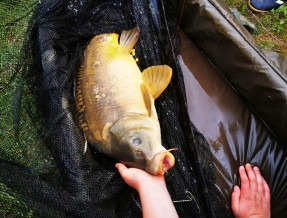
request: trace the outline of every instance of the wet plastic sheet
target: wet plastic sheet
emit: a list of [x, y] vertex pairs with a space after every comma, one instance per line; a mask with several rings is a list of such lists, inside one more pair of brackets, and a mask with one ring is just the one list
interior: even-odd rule
[[[218, 9], [219, 5], [216, 1], [194, 1], [186, 5], [181, 28], [188, 34], [181, 33], [181, 47], [178, 59], [183, 74], [189, 115], [191, 120], [208, 141], [213, 155], [213, 159], [216, 175], [216, 181], [214, 185], [219, 192], [226, 205], [230, 205], [230, 199], [233, 186], [239, 184], [238, 167], [248, 162], [259, 167], [271, 190], [271, 212], [273, 217], [286, 217], [287, 211], [287, 158], [284, 149], [285, 143], [278, 143], [277, 137], [282, 139], [286, 136], [284, 131], [278, 129], [279, 125], [286, 125], [284, 118], [286, 110], [279, 105], [284, 104], [286, 84], [282, 78], [281, 98], [277, 98], [266, 110], [266, 98], [266, 93], [278, 93], [278, 84], [270, 83], [270, 78], [278, 77], [279, 72], [282, 76], [286, 67], [286, 60], [272, 53], [274, 60], [270, 59], [266, 56], [262, 57], [263, 53], [256, 45], [251, 46], [254, 42], [250, 35], [237, 24], [232, 25], [226, 21], [227, 13], [224, 17], [219, 13], [225, 10], [224, 5]], [[260, 80], [264, 85], [255, 81], [261, 74], [265, 79]], [[274, 129], [269, 129], [272, 122], [278, 126]], [[275, 120], [268, 122], [266, 118]], [[270, 62], [275, 63], [270, 68]], [[242, 35], [247, 37], [241, 40]], [[265, 109], [265, 114], [261, 112]], [[272, 134], [276, 132], [276, 137]], [[234, 35], [237, 31], [238, 36]], [[259, 56], [261, 59], [259, 64]], [[246, 96], [248, 92], [250, 96]], [[246, 105], [246, 97], [248, 101]]]
[[[196, 45], [204, 51], [206, 55], [225, 77], [253, 111], [266, 125], [273, 134], [286, 145], [287, 141], [287, 136], [286, 132], [287, 126], [287, 61], [278, 56], [270, 55], [266, 56], [265, 52], [257, 45], [253, 37], [243, 26], [239, 24], [226, 4], [223, 0], [197, 0], [193, 1], [187, 1], [184, 6], [181, 25], [183, 29], [189, 37], [193, 39]], [[183, 0], [178, 3], [182, 4]]]

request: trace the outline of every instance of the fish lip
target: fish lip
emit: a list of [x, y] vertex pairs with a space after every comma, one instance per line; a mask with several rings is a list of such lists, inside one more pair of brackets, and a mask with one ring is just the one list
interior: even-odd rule
[[175, 159], [173, 155], [168, 151], [163, 151], [165, 152], [161, 152], [161, 157], [158, 169], [157, 175], [163, 175], [168, 172], [167, 171], [167, 170], [173, 167], [175, 163]]

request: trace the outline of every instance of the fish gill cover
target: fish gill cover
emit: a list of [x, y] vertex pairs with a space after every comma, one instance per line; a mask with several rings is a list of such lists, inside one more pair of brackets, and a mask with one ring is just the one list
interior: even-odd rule
[[[47, 0], [41, 2], [35, 10], [29, 24], [22, 53], [11, 80], [17, 80], [12, 109], [13, 126], [15, 130], [15, 139], [21, 149], [11, 151], [9, 146], [0, 148], [0, 182], [2, 195], [8, 194], [14, 197], [16, 210], [21, 211], [27, 216], [40, 216], [59, 217], [66, 216], [89, 217], [130, 217], [141, 216], [141, 208], [138, 194], [125, 184], [114, 166], [114, 160], [89, 148], [84, 152], [85, 138], [79, 127], [75, 115], [74, 80], [82, 61], [85, 48], [94, 35], [112, 32], [117, 33], [137, 27], [140, 31], [139, 40], [135, 47], [139, 66], [141, 70], [153, 65], [169, 64], [171, 58], [176, 52], [178, 44], [171, 50], [176, 29], [176, 18], [163, 8], [170, 8], [172, 2], [151, 0], [142, 1], [66, 0]], [[231, 212], [217, 199], [213, 185], [215, 179], [209, 146], [203, 137], [189, 121], [184, 104], [184, 96], [181, 89], [182, 85], [181, 73], [174, 63], [174, 77], [170, 85], [156, 101], [156, 106], [161, 127], [163, 145], [168, 149], [179, 148], [174, 153], [176, 164], [166, 177], [167, 186], [180, 217], [212, 217], [216, 215], [224, 217]], [[43, 157], [38, 163], [28, 164], [29, 156], [23, 156], [20, 151], [28, 144], [19, 133], [25, 132], [24, 120], [27, 114], [35, 131], [29, 133], [38, 139], [38, 149], [45, 150], [43, 144], [48, 147], [50, 152], [44, 152]], [[10, 215], [3, 205], [8, 202], [2, 199], [1, 213]], [[7, 92], [13, 83], [7, 83], [7, 89], [1, 92]]]

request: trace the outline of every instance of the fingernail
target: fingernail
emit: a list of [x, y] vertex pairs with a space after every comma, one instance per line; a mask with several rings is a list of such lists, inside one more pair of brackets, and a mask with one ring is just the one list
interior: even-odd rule
[[247, 162], [246, 167], [250, 167], [252, 166], [248, 163]]
[[258, 167], [254, 167], [253, 169], [259, 171], [259, 168]]
[[240, 169], [243, 170], [244, 170], [244, 166], [240, 166]]
[[234, 190], [237, 191], [239, 190], [239, 187], [238, 186], [234, 186]]

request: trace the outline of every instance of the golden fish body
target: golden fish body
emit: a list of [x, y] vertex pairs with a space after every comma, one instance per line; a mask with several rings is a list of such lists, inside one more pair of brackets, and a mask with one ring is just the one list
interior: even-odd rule
[[140, 71], [132, 56], [118, 44], [118, 34], [104, 34], [95, 37], [88, 46], [85, 52], [85, 58], [82, 69], [82, 73], [81, 90], [83, 90], [83, 97], [85, 100], [85, 119], [88, 124], [89, 132], [86, 136], [89, 141], [93, 142], [93, 140], [102, 141], [102, 131], [105, 125], [110, 122], [113, 123], [121, 116], [127, 113], [136, 113], [148, 116], [148, 110], [145, 105], [143, 94], [139, 88], [143, 85], [143, 82]]
[[123, 31], [121, 38], [121, 43], [119, 44], [119, 35], [114, 33], [108, 34], [102, 34], [94, 37], [85, 50], [83, 63], [78, 75], [76, 91], [76, 100], [79, 117], [79, 122], [89, 143], [98, 150], [126, 163], [131, 166], [141, 168], [153, 174], [162, 174], [174, 164], [174, 157], [161, 146], [161, 141], [160, 128], [154, 104], [154, 97], [150, 92], [151, 89], [154, 95], [159, 95], [165, 88], [171, 78], [164, 79], [166, 84], [158, 86], [166, 86], [162, 90], [152, 89], [153, 83], [148, 77], [153, 77], [159, 67], [163, 73], [161, 74], [171, 76], [171, 69], [167, 66], [151, 67], [143, 77], [133, 57], [130, 53], [138, 38], [138, 31], [135, 29], [130, 31]]

